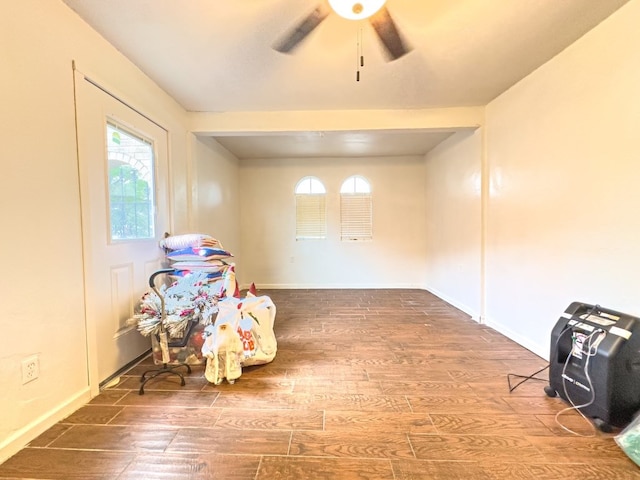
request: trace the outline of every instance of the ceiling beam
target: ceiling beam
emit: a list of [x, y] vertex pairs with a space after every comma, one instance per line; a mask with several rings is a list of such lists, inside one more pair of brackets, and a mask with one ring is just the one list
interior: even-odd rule
[[243, 112], [190, 112], [190, 131], [197, 135], [215, 136], [249, 134], [288, 134], [298, 132], [352, 131], [391, 130], [413, 130], [446, 131], [471, 130], [479, 128], [484, 122], [484, 107], [457, 107], [449, 108], [411, 110], [359, 110], [271, 111]]

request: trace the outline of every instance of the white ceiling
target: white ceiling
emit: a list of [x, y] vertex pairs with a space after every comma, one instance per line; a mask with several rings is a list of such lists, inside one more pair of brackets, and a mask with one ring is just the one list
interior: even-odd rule
[[435, 132], [428, 130], [386, 131], [377, 131], [319, 132], [312, 132], [277, 134], [216, 136], [216, 140], [239, 158], [278, 158], [323, 157], [402, 156], [410, 156], [423, 155], [452, 134], [452, 132]]
[[[271, 47], [323, 0], [62, 0], [190, 112], [245, 112], [337, 110], [398, 110], [469, 106], [482, 106], [540, 66], [624, 4], [628, 0], [387, 0], [387, 7], [412, 51], [395, 61], [387, 62], [373, 28], [367, 21], [353, 22], [331, 13], [291, 54], [281, 54]], [[215, 137], [240, 158], [304, 156], [414, 155], [426, 152], [453, 132], [422, 130], [409, 131], [384, 131], [322, 132], [269, 135], [241, 134]], [[360, 35], [365, 64], [357, 81], [357, 40]]]

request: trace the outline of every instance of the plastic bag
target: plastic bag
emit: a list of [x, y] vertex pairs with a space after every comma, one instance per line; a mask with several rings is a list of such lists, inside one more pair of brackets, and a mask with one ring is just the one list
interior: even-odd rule
[[[276, 313], [276, 307], [268, 296], [254, 296], [250, 295], [245, 298], [228, 297], [221, 299], [218, 303], [218, 313], [214, 324], [205, 328], [205, 340], [202, 346], [202, 355], [207, 358], [207, 367], [205, 371], [205, 376], [210, 383], [218, 384], [225, 378], [232, 383], [241, 375], [241, 371], [237, 368], [235, 358], [239, 360], [240, 366], [251, 366], [269, 363], [274, 359], [277, 351], [277, 343], [274, 331], [274, 325]], [[229, 336], [232, 331], [234, 336]]]
[[623, 450], [625, 454], [639, 466], [640, 466], [640, 415], [636, 415], [636, 416], [627, 427], [626, 427], [616, 436], [614, 438], [619, 447]]

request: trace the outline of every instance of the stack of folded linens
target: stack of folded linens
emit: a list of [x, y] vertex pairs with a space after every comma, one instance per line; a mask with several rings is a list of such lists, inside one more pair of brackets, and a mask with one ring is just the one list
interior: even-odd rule
[[175, 269], [175, 275], [179, 277], [185, 276], [192, 272], [206, 273], [209, 280], [216, 280], [221, 278], [223, 274], [233, 263], [229, 261], [234, 255], [223, 248], [222, 244], [216, 238], [202, 234], [187, 234], [173, 237], [168, 237], [161, 242], [161, 246], [168, 251], [166, 256], [170, 263], [170, 268]]

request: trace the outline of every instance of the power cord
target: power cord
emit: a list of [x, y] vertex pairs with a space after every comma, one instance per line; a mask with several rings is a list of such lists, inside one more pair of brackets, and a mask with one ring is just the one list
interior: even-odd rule
[[[596, 356], [597, 348], [606, 335], [605, 330], [597, 329], [585, 338], [579, 347], [579, 351], [585, 358], [583, 372], [587, 381], [591, 397], [588, 402], [581, 405], [575, 405], [575, 403], [568, 393], [566, 383], [566, 370], [574, 350], [577, 346], [576, 337], [573, 337], [573, 347], [565, 362], [562, 371], [563, 388], [565, 395], [571, 406], [559, 411], [555, 416], [555, 421], [561, 428], [570, 433], [582, 437], [596, 437], [596, 429], [593, 423], [585, 416], [581, 410], [593, 404], [595, 400], [595, 393], [592, 381], [588, 371], [590, 357]], [[590, 425], [592, 432], [589, 436], [574, 431], [560, 422], [559, 417], [563, 414], [572, 410], [577, 411], [584, 420]], [[593, 343], [594, 335], [598, 336]], [[587, 350], [583, 349], [587, 343]]]
[[[605, 331], [601, 329], [596, 329], [583, 340], [582, 345], [578, 346], [580, 354], [585, 355], [585, 360], [583, 370], [584, 375], [587, 380], [589, 390], [591, 394], [589, 401], [581, 405], [575, 405], [567, 390], [566, 383], [566, 369], [577, 347], [575, 335], [571, 340], [572, 344], [563, 366], [562, 373], [562, 379], [563, 389], [566, 397], [571, 406], [559, 411], [555, 416], [555, 421], [561, 428], [570, 433], [582, 437], [596, 437], [596, 429], [592, 422], [585, 416], [581, 410], [593, 404], [595, 400], [595, 393], [592, 381], [588, 371], [590, 357], [596, 356], [597, 348], [606, 335]], [[559, 417], [563, 414], [572, 410], [577, 411], [580, 415], [590, 426], [592, 430], [592, 434], [588, 435], [581, 434], [572, 430], [560, 422]], [[549, 368], [551, 364], [547, 364], [546, 366], [529, 375], [507, 374], [507, 379], [510, 393], [522, 384], [528, 380], [545, 381], [548, 380], [535, 376]], [[554, 350], [557, 351], [558, 344], [563, 335], [573, 329], [571, 325], [561, 331], [556, 340], [554, 346]], [[600, 312], [600, 306], [595, 304], [584, 316], [587, 317], [594, 312]], [[511, 378], [520, 378], [523, 379], [514, 385], [511, 384]], [[593, 340], [595, 335], [598, 335], [594, 342]], [[585, 343], [588, 349], [585, 351]]]
[[[547, 382], [548, 379], [536, 377], [536, 375], [540, 373], [549, 368], [550, 364], [547, 364], [546, 366], [533, 373], [529, 375], [522, 375], [510, 373], [507, 374], [507, 378], [509, 389], [509, 393], [511, 393], [519, 386], [529, 380], [543, 381]], [[557, 351], [557, 347], [560, 340], [565, 333], [572, 330], [572, 326], [568, 326], [560, 332], [555, 342], [554, 347]], [[511, 383], [511, 377], [524, 379], [512, 386]]]
[[[507, 379], [509, 387], [509, 393], [511, 393], [519, 386], [525, 382], [529, 380], [543, 381], [547, 383], [548, 379], [536, 377], [536, 375], [540, 373], [549, 368], [549, 363], [547, 365], [535, 372], [529, 375], [523, 375], [515, 374], [511, 373], [507, 374]], [[511, 378], [520, 378], [523, 379], [516, 384], [512, 386], [511, 382]]]
[[[555, 422], [564, 430], [574, 435], [582, 437], [595, 437], [596, 430], [593, 424], [584, 414], [580, 409], [592, 405], [595, 400], [595, 392], [593, 388], [593, 383], [588, 371], [589, 365], [589, 359], [595, 355], [598, 347], [606, 334], [604, 330], [599, 329], [593, 331], [590, 335], [586, 337], [580, 347], [580, 353], [585, 355], [585, 359], [583, 371], [589, 385], [589, 390], [591, 393], [591, 397], [589, 401], [582, 405], [576, 405], [567, 391], [566, 378], [566, 371], [576, 346], [576, 337], [572, 337], [571, 342], [571, 348], [564, 363], [562, 370], [562, 386], [564, 390], [564, 394], [571, 406], [563, 409], [558, 412], [555, 417]], [[572, 410], [577, 411], [587, 422], [593, 430], [592, 435], [584, 435], [574, 431], [560, 422], [559, 416]], [[511, 393], [517, 388], [528, 380], [547, 381], [549, 379], [536, 377], [538, 374], [543, 372], [549, 368], [550, 364], [548, 364], [530, 375], [520, 375], [513, 373], [507, 373], [507, 382], [509, 386], [509, 393]], [[571, 325], [560, 332], [553, 347], [557, 352], [558, 344], [563, 335], [573, 330]], [[511, 378], [522, 378], [519, 382], [514, 385], [511, 384]], [[591, 314], [598, 306], [593, 306], [587, 314]], [[593, 343], [593, 336], [599, 335]], [[583, 350], [586, 342], [587, 351]]]

